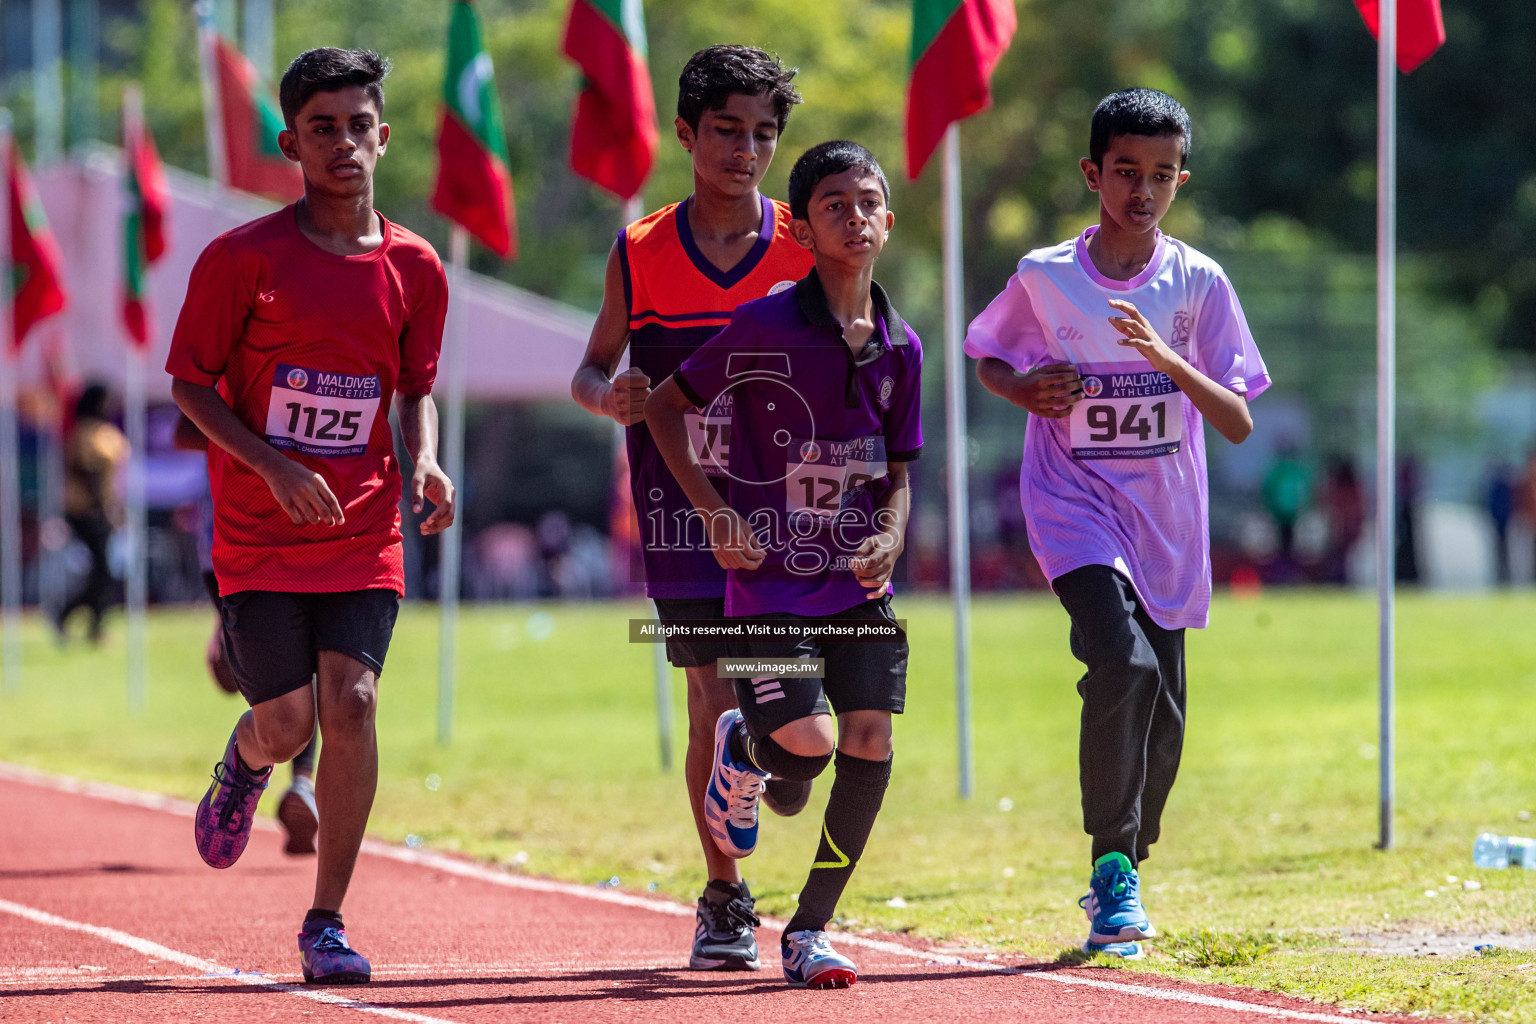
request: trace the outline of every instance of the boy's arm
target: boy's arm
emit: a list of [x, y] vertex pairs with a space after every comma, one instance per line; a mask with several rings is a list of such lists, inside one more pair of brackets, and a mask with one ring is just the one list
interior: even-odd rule
[[422, 513], [424, 500], [434, 503], [434, 511], [420, 526], [421, 535], [437, 534], [451, 526], [455, 517], [456, 493], [453, 483], [437, 463], [438, 414], [431, 394], [411, 395], [396, 393], [395, 403], [404, 444], [413, 461], [414, 468], [410, 484], [413, 512]]
[[608, 257], [602, 305], [593, 326], [582, 362], [573, 377], [571, 391], [576, 402], [592, 414], [610, 417], [625, 427], [644, 420], [644, 406], [650, 394], [650, 380], [644, 372], [633, 366], [609, 381], [629, 342], [628, 318], [622, 270], [616, 242]]
[[649, 396], [644, 405], [644, 416], [653, 440], [671, 472], [697, 511], [704, 517], [713, 551], [718, 562], [725, 569], [757, 569], [766, 555], [748, 525], [720, 496], [702, 468], [688, 436], [683, 414], [695, 406], [670, 376]]
[[1083, 398], [1081, 377], [1076, 369], [1069, 363], [1056, 363], [1038, 366], [1023, 375], [1017, 374], [1009, 364], [1002, 359], [988, 356], [978, 359], [977, 377], [986, 389], [1034, 415], [1050, 418], [1070, 417], [1072, 406]]
[[172, 383], [172, 396], [179, 408], [209, 440], [257, 472], [269, 486], [274, 497], [296, 526], [306, 523], [334, 526], [345, 522], [342, 508], [323, 477], [271, 447], [244, 424], [213, 387], [175, 378]]
[[1109, 304], [1125, 315], [1109, 318], [1109, 322], [1126, 337], [1118, 343], [1138, 350], [1155, 369], [1168, 375], [1214, 428], [1233, 444], [1240, 444], [1250, 435], [1253, 425], [1246, 398], [1224, 387], [1197, 369], [1169, 348], [1134, 304], [1123, 300], [1109, 299]]
[[894, 462], [887, 465], [891, 488], [875, 514], [880, 530], [863, 541], [849, 564], [859, 582], [870, 590], [865, 599], [878, 599], [889, 591], [890, 579], [902, 550], [911, 507], [908, 462]]

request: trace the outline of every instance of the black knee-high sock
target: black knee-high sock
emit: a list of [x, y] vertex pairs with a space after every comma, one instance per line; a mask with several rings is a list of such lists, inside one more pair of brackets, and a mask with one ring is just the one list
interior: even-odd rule
[[834, 760], [835, 776], [825, 814], [823, 832], [811, 872], [799, 895], [798, 908], [785, 930], [785, 935], [802, 930], [821, 931], [833, 916], [839, 899], [863, 852], [881, 806], [890, 779], [892, 758], [876, 761], [854, 757], [839, 751]]
[[318, 722], [315, 730], [305, 748], [291, 762], [292, 769], [296, 772], [304, 772], [313, 775], [316, 763], [319, 740]]

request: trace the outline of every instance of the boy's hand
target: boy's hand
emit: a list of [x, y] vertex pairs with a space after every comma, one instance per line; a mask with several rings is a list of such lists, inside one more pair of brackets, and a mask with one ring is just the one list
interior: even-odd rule
[[1175, 365], [1180, 358], [1168, 347], [1145, 317], [1133, 303], [1124, 300], [1110, 299], [1108, 304], [1123, 313], [1123, 317], [1110, 317], [1108, 322], [1126, 337], [1118, 341], [1120, 345], [1135, 349], [1143, 355], [1155, 370], [1166, 373]]
[[603, 412], [624, 427], [644, 421], [644, 404], [651, 393], [649, 377], [639, 368], [631, 367], [614, 377], [603, 399]]
[[1012, 403], [1027, 410], [1030, 414], [1048, 418], [1064, 418], [1070, 415], [1072, 406], [1083, 399], [1082, 379], [1075, 367], [1067, 363], [1055, 363], [1036, 367], [1016, 380], [1011, 397]]
[[424, 500], [432, 502], [436, 508], [420, 526], [420, 532], [424, 536], [440, 533], [454, 523], [456, 508], [456, 491], [451, 481], [435, 460], [424, 458], [416, 462], [411, 482], [412, 508], [419, 515], [424, 509]]
[[715, 558], [721, 567], [727, 570], [737, 569], [754, 570], [761, 565], [765, 557], [765, 552], [745, 520], [733, 509], [727, 507], [716, 512], [705, 514], [709, 527], [710, 541]]
[[901, 539], [886, 532], [881, 532], [870, 536], [863, 541], [850, 560], [849, 565], [860, 584], [869, 589], [865, 600], [873, 600], [884, 596], [890, 590], [890, 579], [902, 548]]
[[345, 521], [341, 506], [322, 475], [290, 459], [279, 454], [262, 474], [274, 497], [295, 525], [311, 524], [329, 526], [341, 525]]

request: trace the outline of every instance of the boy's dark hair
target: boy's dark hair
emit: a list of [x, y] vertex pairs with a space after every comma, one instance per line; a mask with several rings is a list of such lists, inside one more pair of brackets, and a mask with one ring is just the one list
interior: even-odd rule
[[773, 101], [780, 134], [786, 127], [792, 107], [803, 99], [791, 83], [799, 68], [785, 68], [777, 58], [756, 47], [737, 45], [717, 45], [696, 52], [687, 62], [679, 78], [677, 113], [696, 133], [703, 114], [707, 111], [722, 109], [731, 95], [742, 94], [753, 96], [766, 95]]
[[1177, 135], [1182, 136], [1181, 168], [1187, 162], [1192, 138], [1192, 126], [1188, 112], [1175, 98], [1161, 91], [1147, 88], [1129, 88], [1110, 94], [1099, 103], [1093, 114], [1090, 133], [1090, 160], [1102, 169], [1102, 160], [1115, 136], [1124, 135], [1154, 136]]
[[878, 177], [887, 205], [891, 199], [888, 179], [872, 153], [858, 144], [844, 140], [833, 140], [816, 145], [800, 156], [790, 173], [788, 185], [789, 203], [793, 219], [807, 219], [809, 206], [817, 185], [826, 178], [855, 168]]
[[320, 92], [336, 91], [350, 87], [362, 87], [377, 106], [381, 117], [384, 109], [384, 94], [382, 82], [392, 69], [389, 60], [374, 51], [324, 47], [305, 51], [292, 61], [282, 77], [279, 89], [279, 101], [286, 126], [290, 131], [294, 129], [297, 114], [313, 95]]

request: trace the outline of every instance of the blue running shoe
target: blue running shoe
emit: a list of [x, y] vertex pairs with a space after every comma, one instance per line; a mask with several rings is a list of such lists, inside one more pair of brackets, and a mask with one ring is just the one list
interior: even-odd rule
[[1097, 943], [1090, 940], [1083, 943], [1082, 951], [1087, 954], [1100, 954], [1117, 957], [1127, 960], [1143, 960], [1145, 955], [1141, 943], [1137, 941], [1109, 943]]
[[197, 807], [195, 818], [195, 838], [198, 851], [205, 863], [216, 868], [228, 868], [236, 862], [247, 845], [260, 796], [267, 787], [272, 771], [270, 766], [261, 773], [248, 772], [239, 761], [235, 736], [232, 732], [221, 761], [215, 765], [212, 776], [214, 781]]
[[730, 733], [743, 719], [738, 708], [723, 712], [717, 722], [714, 749], [714, 767], [706, 795], [705, 808], [706, 824], [719, 849], [728, 856], [739, 859], [749, 856], [755, 850], [758, 830], [758, 809], [766, 774], [751, 766], [739, 764], [730, 755], [729, 740]]
[[791, 987], [817, 989], [848, 988], [857, 981], [857, 969], [852, 961], [833, 950], [826, 932], [803, 930], [785, 935], [782, 951], [785, 979]]
[[318, 919], [304, 923], [298, 936], [302, 972], [306, 983], [323, 984], [358, 984], [370, 982], [371, 966], [368, 960], [351, 948], [347, 942], [345, 929], [339, 922], [327, 919]]
[[1090, 929], [1089, 942], [1099, 944], [1116, 944], [1157, 937], [1156, 931], [1150, 923], [1139, 898], [1139, 877], [1128, 858], [1119, 852], [1104, 854], [1096, 861], [1090, 881], [1090, 891], [1078, 901], [1088, 917]]

